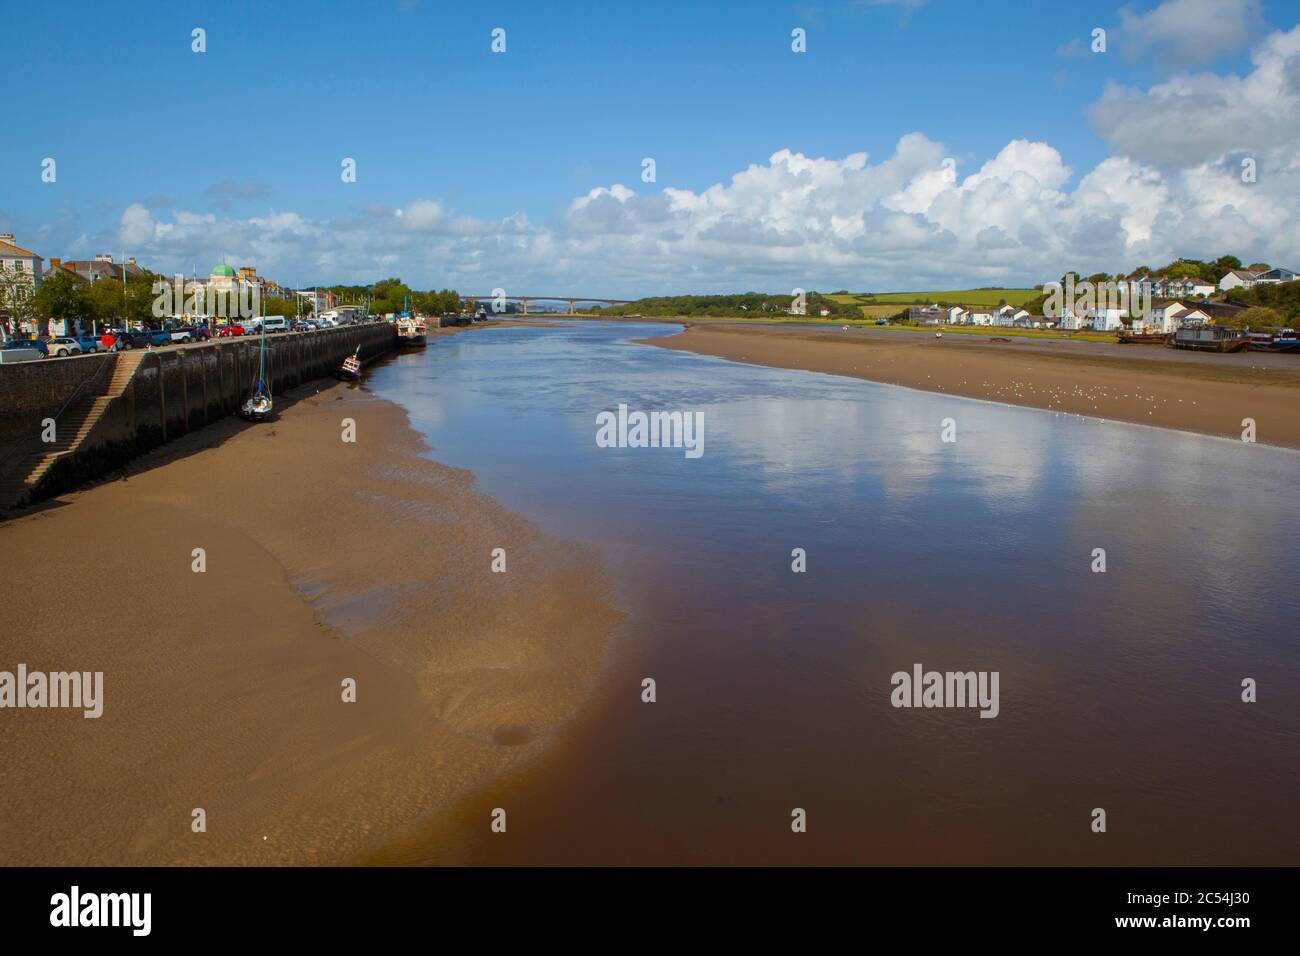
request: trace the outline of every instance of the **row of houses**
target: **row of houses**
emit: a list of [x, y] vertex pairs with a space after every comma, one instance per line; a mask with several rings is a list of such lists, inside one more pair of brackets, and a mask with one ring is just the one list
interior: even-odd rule
[[1007, 305], [988, 310], [968, 310], [960, 306], [947, 307], [932, 304], [908, 308], [908, 319], [911, 324], [922, 325], [964, 325], [1033, 328], [1052, 328], [1057, 326], [1059, 320], [1054, 317], [1031, 314], [1028, 310]]
[[1226, 290], [1295, 281], [1298, 275], [1289, 269], [1277, 268], [1259, 271], [1231, 270], [1217, 284], [1196, 278], [1139, 274], [1118, 282], [1080, 283], [1076, 287], [1068, 277], [1063, 291], [1058, 283], [1050, 283], [1044, 289], [1053, 290], [1044, 306], [1052, 315], [1032, 315], [1027, 309], [1006, 305], [986, 310], [934, 304], [910, 307], [907, 318], [912, 325], [966, 325], [1044, 329], [1114, 331], [1129, 323], [1146, 329], [1169, 333], [1184, 324], [1226, 318], [1241, 310], [1241, 306], [1207, 300], [1209, 296]]
[[[212, 269], [206, 279], [177, 276], [162, 278], [170, 307], [166, 312], [171, 318], [188, 319], [200, 318], [204, 313], [187, 314], [185, 303], [209, 300], [212, 294], [221, 295], [226, 301], [258, 298], [302, 299], [307, 307], [319, 313], [336, 304], [334, 296], [323, 290], [294, 290], [259, 274], [255, 266], [242, 266], [237, 269], [223, 262]], [[25, 282], [19, 283], [14, 294], [33, 295], [50, 276], [64, 275], [78, 282], [123, 282], [150, 274], [132, 257], [125, 257], [119, 262], [110, 254], [100, 254], [89, 260], [46, 259], [34, 252], [18, 245], [14, 233], [2, 233], [0, 237], [0, 269], [24, 278]], [[71, 331], [52, 327], [53, 334], [66, 334]], [[0, 314], [8, 303], [0, 302]]]

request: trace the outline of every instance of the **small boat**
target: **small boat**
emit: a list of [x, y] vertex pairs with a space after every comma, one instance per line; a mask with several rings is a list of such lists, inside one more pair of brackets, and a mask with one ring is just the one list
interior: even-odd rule
[[1119, 330], [1117, 334], [1117, 341], [1122, 344], [1164, 344], [1168, 338], [1168, 334], [1161, 332], [1150, 332], [1146, 331], [1138, 332]]
[[1250, 340], [1244, 331], [1205, 323], [1198, 323], [1181, 326], [1167, 341], [1167, 346], [1175, 348], [1232, 353], [1248, 349]]
[[362, 364], [359, 358], [359, 352], [360, 346], [358, 346], [356, 352], [346, 357], [336, 371], [336, 375], [342, 380], [356, 381], [360, 379], [362, 371]]
[[262, 323], [261, 340], [259, 355], [259, 376], [254, 388], [253, 392], [240, 409], [239, 415], [249, 421], [264, 421], [271, 412], [273, 405], [270, 389], [266, 380], [266, 336], [265, 323]]
[[248, 421], [263, 421], [270, 414], [273, 405], [272, 398], [268, 395], [259, 393], [249, 398], [241, 408], [240, 415]]

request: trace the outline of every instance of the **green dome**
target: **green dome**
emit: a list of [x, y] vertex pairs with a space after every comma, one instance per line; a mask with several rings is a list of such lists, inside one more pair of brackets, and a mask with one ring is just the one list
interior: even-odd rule
[[213, 277], [221, 276], [233, 278], [236, 274], [234, 269], [225, 262], [214, 267], [210, 274]]

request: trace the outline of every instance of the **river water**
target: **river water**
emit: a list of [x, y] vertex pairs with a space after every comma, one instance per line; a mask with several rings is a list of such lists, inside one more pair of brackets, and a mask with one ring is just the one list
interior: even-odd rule
[[[1300, 512], [1294, 507], [1300, 452], [1125, 424], [1102, 422], [813, 373], [761, 368], [634, 343], [673, 333], [675, 326], [578, 323], [482, 330], [438, 340], [373, 371], [368, 386], [405, 407], [438, 461], [473, 470], [481, 488], [557, 536], [593, 543], [602, 551], [627, 618], [585, 707], [550, 740], [542, 755], [385, 850], [384, 861], [422, 864], [1295, 863], [1300, 842]], [[680, 448], [598, 448], [596, 415], [618, 408], [703, 413], [704, 454], [692, 459]], [[892, 707], [892, 674], [923, 670], [999, 673], [998, 716], [981, 719], [979, 707]], [[490, 831], [493, 809], [507, 811], [507, 833]], [[1258, 702], [1242, 702], [1244, 679], [1256, 681]], [[644, 679], [654, 679], [656, 701], [642, 701]], [[806, 571], [792, 571], [795, 548], [806, 556]], [[1106, 831], [1094, 832], [1095, 809], [1105, 810]], [[806, 817], [806, 832], [791, 831], [797, 809]]]

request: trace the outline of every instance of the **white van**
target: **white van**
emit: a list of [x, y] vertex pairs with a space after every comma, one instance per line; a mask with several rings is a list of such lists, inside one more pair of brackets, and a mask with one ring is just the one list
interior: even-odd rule
[[288, 331], [290, 327], [287, 318], [280, 316], [267, 316], [262, 319], [261, 326], [267, 333], [284, 332]]

